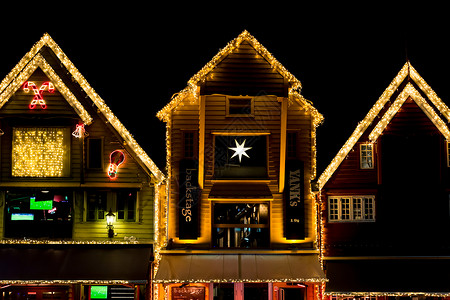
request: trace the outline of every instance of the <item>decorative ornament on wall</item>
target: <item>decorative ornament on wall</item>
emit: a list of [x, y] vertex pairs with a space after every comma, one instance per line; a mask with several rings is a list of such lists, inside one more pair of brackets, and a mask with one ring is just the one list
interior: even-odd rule
[[43, 97], [43, 93], [46, 89], [49, 93], [53, 93], [55, 90], [54, 86], [51, 82], [47, 81], [48, 82], [43, 82], [41, 86], [38, 88], [34, 82], [30, 81], [26, 81], [23, 86], [23, 90], [27, 93], [32, 89], [34, 93], [34, 96], [29, 106], [30, 109], [35, 109], [36, 105], [38, 104], [40, 105], [42, 109], [46, 109], [47, 107], [46, 103]]
[[125, 161], [125, 157], [124, 153], [120, 150], [116, 150], [110, 153], [110, 163], [108, 169], [108, 174], [109, 178], [113, 180], [117, 179], [117, 174], [119, 165], [120, 165]]
[[235, 151], [233, 155], [230, 157], [232, 158], [236, 156], [240, 157], [239, 158], [239, 161], [240, 163], [243, 155], [247, 157], [248, 158], [250, 158], [246, 151], [252, 149], [252, 147], [245, 147], [245, 144], [246, 140], [243, 141], [242, 144], [239, 144], [235, 139], [235, 143], [236, 147], [227, 147], [231, 150]]
[[77, 138], [84, 138], [88, 136], [89, 136], [89, 134], [85, 129], [85, 124], [81, 123], [80, 124], [76, 124], [76, 128], [72, 135]]

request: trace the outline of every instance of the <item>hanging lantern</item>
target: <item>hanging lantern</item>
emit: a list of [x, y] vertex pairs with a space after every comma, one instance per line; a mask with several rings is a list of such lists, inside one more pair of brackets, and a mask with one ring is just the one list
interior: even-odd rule
[[125, 161], [125, 157], [124, 153], [120, 150], [114, 150], [110, 155], [110, 162], [108, 170], [108, 174], [109, 178], [114, 180], [115, 179], [117, 178], [118, 167]]

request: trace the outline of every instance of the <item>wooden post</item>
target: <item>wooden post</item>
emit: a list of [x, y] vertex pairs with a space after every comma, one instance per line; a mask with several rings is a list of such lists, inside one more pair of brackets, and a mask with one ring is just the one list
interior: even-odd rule
[[279, 191], [281, 194], [284, 190], [285, 180], [285, 173], [286, 151], [286, 147], [287, 125], [287, 117], [288, 103], [288, 99], [284, 98], [278, 98], [279, 103], [281, 100], [281, 117], [280, 140], [280, 155], [279, 178]]

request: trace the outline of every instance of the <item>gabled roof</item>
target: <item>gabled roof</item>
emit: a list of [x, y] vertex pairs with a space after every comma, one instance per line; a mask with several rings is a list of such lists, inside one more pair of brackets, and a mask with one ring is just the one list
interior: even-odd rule
[[22, 86], [22, 85], [39, 66], [80, 117], [83, 122], [87, 125], [91, 124], [93, 119], [54, 70], [51, 65], [39, 51], [45, 46], [49, 47], [78, 84], [90, 98], [98, 109], [115, 129], [134, 153], [155, 177], [158, 181], [162, 181], [165, 177], [162, 173], [125, 127], [112, 112], [101, 97], [99, 96], [52, 38], [46, 32], [41, 38], [0, 83], [0, 108], [6, 103], [14, 92]]
[[251, 35], [248, 31], [244, 30], [239, 36], [227, 44], [227, 46], [218, 52], [201, 70], [191, 77], [186, 88], [185, 88], [175, 95], [167, 105], [157, 113], [157, 117], [161, 120], [167, 122], [170, 117], [170, 112], [179, 105], [182, 105], [183, 100], [187, 99], [198, 98], [198, 89], [199, 85], [214, 68], [229, 54], [236, 50], [243, 41], [247, 41], [270, 65], [290, 83], [289, 96], [289, 100], [298, 102], [303, 107], [307, 110], [310, 111], [314, 118], [314, 123], [316, 126], [322, 122], [323, 117], [314, 107], [311, 102], [303, 97], [300, 92], [302, 86], [299, 80], [274, 58], [272, 54]]
[[[450, 132], [447, 123], [450, 122], [450, 110], [412, 66], [408, 60], [388, 87], [383, 93], [362, 121], [358, 123], [356, 128], [350, 137], [339, 151], [325, 170], [320, 176], [318, 180], [319, 190], [323, 187], [340, 165], [364, 133], [376, 119], [377, 116], [381, 117], [368, 136], [370, 144], [376, 142], [378, 138], [395, 115], [408, 98], [412, 98], [447, 140], [450, 141]], [[410, 82], [406, 84], [393, 102], [389, 102], [392, 96], [408, 76], [421, 91], [417, 90], [414, 85]], [[435, 108], [433, 108], [422, 95], [423, 93]], [[387, 108], [382, 117], [379, 113], [385, 108]], [[441, 115], [445, 117], [446, 121], [442, 120]]]

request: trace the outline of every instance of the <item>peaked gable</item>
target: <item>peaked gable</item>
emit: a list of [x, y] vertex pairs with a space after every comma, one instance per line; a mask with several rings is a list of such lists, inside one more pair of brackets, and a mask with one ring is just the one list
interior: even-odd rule
[[[331, 177], [368, 128], [374, 125], [368, 136], [368, 141], [372, 143], [376, 142], [379, 137], [408, 98], [411, 98], [421, 109], [446, 139], [450, 141], [450, 132], [446, 123], [450, 121], [450, 110], [412, 66], [408, 60], [388, 87], [370, 110], [364, 119], [358, 125], [352, 134], [318, 179], [319, 191]], [[406, 80], [412, 80], [413, 83], [407, 82], [391, 104], [390, 101], [394, 94]], [[374, 122], [377, 116], [381, 119], [375, 124]], [[446, 118], [446, 122], [438, 115], [441, 114]], [[428, 103], [427, 98], [431, 104]]]
[[300, 92], [302, 86], [299, 80], [274, 58], [272, 54], [247, 31], [245, 30], [236, 38], [227, 44], [227, 46], [218, 52], [201, 70], [191, 77], [186, 88], [176, 94], [166, 106], [157, 113], [157, 117], [161, 120], [167, 122], [170, 117], [170, 112], [179, 105], [182, 105], [185, 98], [190, 100], [199, 98], [199, 89], [201, 84], [206, 80], [208, 75], [229, 55], [236, 52], [243, 43], [253, 48], [271, 67], [275, 71], [286, 81], [289, 83], [289, 101], [296, 101], [308, 111], [310, 111], [314, 118], [314, 123], [316, 126], [323, 121], [323, 117], [314, 107], [311, 102], [303, 97]]
[[73, 79], [89, 97], [95, 105], [100, 113], [104, 116], [134, 153], [135, 155], [155, 177], [159, 181], [164, 180], [164, 175], [158, 168], [125, 127], [112, 112], [101, 97], [94, 90], [52, 38], [46, 32], [39, 41], [33, 46], [29, 52], [25, 54], [19, 62], [0, 83], [0, 109], [11, 97], [38, 68], [42, 70], [79, 116], [85, 125], [91, 124], [93, 119], [84, 107], [67, 86], [52, 66], [53, 64], [47, 60], [45, 55], [41, 54], [45, 47], [48, 47], [59, 61], [60, 64], [69, 72]]

